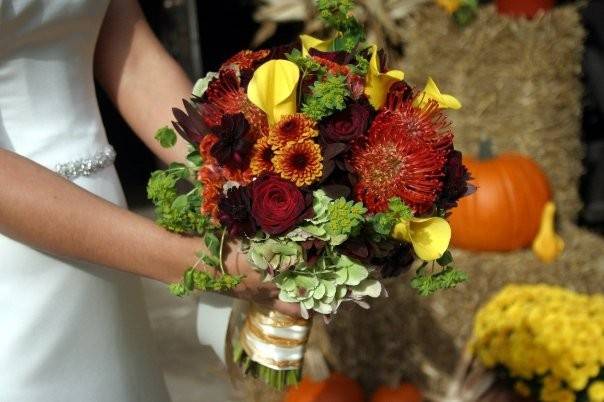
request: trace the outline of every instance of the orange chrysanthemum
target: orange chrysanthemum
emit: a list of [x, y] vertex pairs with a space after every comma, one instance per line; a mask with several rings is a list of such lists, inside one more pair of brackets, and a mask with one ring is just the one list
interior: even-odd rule
[[275, 172], [279, 173], [281, 177], [294, 183], [299, 187], [311, 184], [322, 176], [323, 171], [322, 158], [320, 146], [311, 140], [307, 140], [300, 142], [289, 142], [286, 146], [275, 151], [275, 156], [272, 160], [274, 166]]
[[300, 113], [285, 116], [274, 126], [270, 130], [268, 139], [268, 143], [275, 149], [284, 147], [290, 142], [301, 142], [311, 138], [317, 136], [318, 132], [315, 121]]
[[261, 137], [256, 143], [253, 148], [252, 152], [252, 156], [250, 164], [250, 168], [253, 175], [258, 176], [262, 174], [262, 173], [273, 172], [274, 170], [272, 159], [274, 157], [274, 153], [268, 141], [268, 137]]

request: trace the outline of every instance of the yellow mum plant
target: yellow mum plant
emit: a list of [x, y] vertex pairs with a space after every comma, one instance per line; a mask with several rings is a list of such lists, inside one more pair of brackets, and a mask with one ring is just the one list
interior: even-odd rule
[[563, 288], [541, 284], [537, 285], [509, 285], [496, 295], [477, 313], [471, 347], [473, 351], [486, 367], [499, 370], [513, 382], [516, 391], [526, 397], [530, 396], [544, 402], [604, 402], [604, 296], [579, 294]]

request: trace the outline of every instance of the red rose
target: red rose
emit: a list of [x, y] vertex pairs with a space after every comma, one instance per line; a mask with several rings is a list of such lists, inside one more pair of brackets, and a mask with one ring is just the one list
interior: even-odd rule
[[252, 208], [251, 212], [254, 218], [261, 228], [267, 233], [271, 235], [281, 234], [292, 228], [295, 224], [308, 217], [308, 211], [313, 211], [309, 206], [313, 200], [310, 196], [310, 202], [294, 184], [275, 175], [265, 175], [251, 183], [252, 201]]
[[328, 143], [348, 143], [362, 136], [368, 128], [371, 120], [371, 106], [361, 103], [353, 103], [344, 110], [336, 113], [325, 119], [319, 123], [319, 129], [321, 137]]

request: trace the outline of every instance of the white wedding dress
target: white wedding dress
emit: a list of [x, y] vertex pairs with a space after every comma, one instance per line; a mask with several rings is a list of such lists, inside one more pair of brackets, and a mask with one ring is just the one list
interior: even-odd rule
[[[142, 297], [140, 281], [133, 276], [97, 266], [56, 258], [0, 235], [0, 402], [164, 402], [169, 400], [161, 373], [153, 357], [149, 325]], [[0, 0], [0, 147], [22, 155], [54, 171], [59, 163], [76, 170], [73, 176], [83, 173], [93, 173], [87, 176], [71, 177], [74, 183], [118, 205], [126, 205], [115, 170], [108, 159], [111, 154], [97, 107], [93, 78], [93, 56], [95, 43], [109, 0]], [[93, 172], [96, 161], [108, 166]]]

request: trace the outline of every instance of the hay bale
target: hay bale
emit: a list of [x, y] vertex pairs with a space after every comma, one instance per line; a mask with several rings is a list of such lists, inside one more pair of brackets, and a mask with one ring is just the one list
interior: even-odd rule
[[584, 33], [577, 8], [573, 6], [562, 7], [531, 21], [498, 16], [493, 6], [481, 8], [476, 21], [461, 30], [449, 16], [435, 6], [423, 8], [405, 21], [401, 28], [406, 37], [405, 58], [396, 64], [402, 66], [408, 79], [415, 84], [422, 85], [428, 75], [433, 77], [441, 89], [458, 97], [464, 106], [460, 111], [450, 113], [456, 133], [456, 145], [464, 152], [476, 154], [479, 139], [485, 135], [492, 139], [496, 152], [516, 151], [532, 156], [545, 170], [551, 180], [560, 214], [564, 218], [574, 220], [581, 206], [578, 190], [578, 181], [582, 172], [581, 159], [583, 155], [580, 139], [580, 126], [582, 85], [580, 79]]
[[464, 109], [450, 114], [456, 129], [456, 143], [463, 152], [476, 152], [479, 138], [487, 134], [493, 141], [497, 152], [512, 150], [530, 155], [542, 165], [550, 178], [560, 213], [561, 233], [568, 247], [560, 259], [551, 265], [542, 264], [527, 250], [510, 253], [472, 253], [455, 250], [456, 264], [470, 274], [470, 283], [429, 298], [419, 298], [409, 287], [407, 277], [388, 282], [390, 297], [373, 303], [372, 310], [346, 309], [327, 327], [337, 369], [359, 379], [369, 391], [384, 383], [396, 383], [402, 379], [411, 380], [435, 392], [444, 393], [450, 384], [456, 362], [469, 337], [474, 313], [489, 296], [511, 282], [559, 284], [581, 292], [591, 293], [604, 291], [604, 239], [575, 226], [573, 221], [581, 205], [578, 193], [578, 183], [581, 172], [580, 117], [581, 84], [579, 79], [584, 35], [576, 6], [565, 6], [532, 21], [510, 19], [497, 15], [492, 6], [481, 8], [477, 20], [466, 29], [460, 29], [436, 6], [426, 6], [409, 17], [400, 28], [407, 42], [405, 59], [399, 62], [412, 82], [422, 84], [427, 74], [432, 76], [442, 90], [458, 97], [464, 105]]

